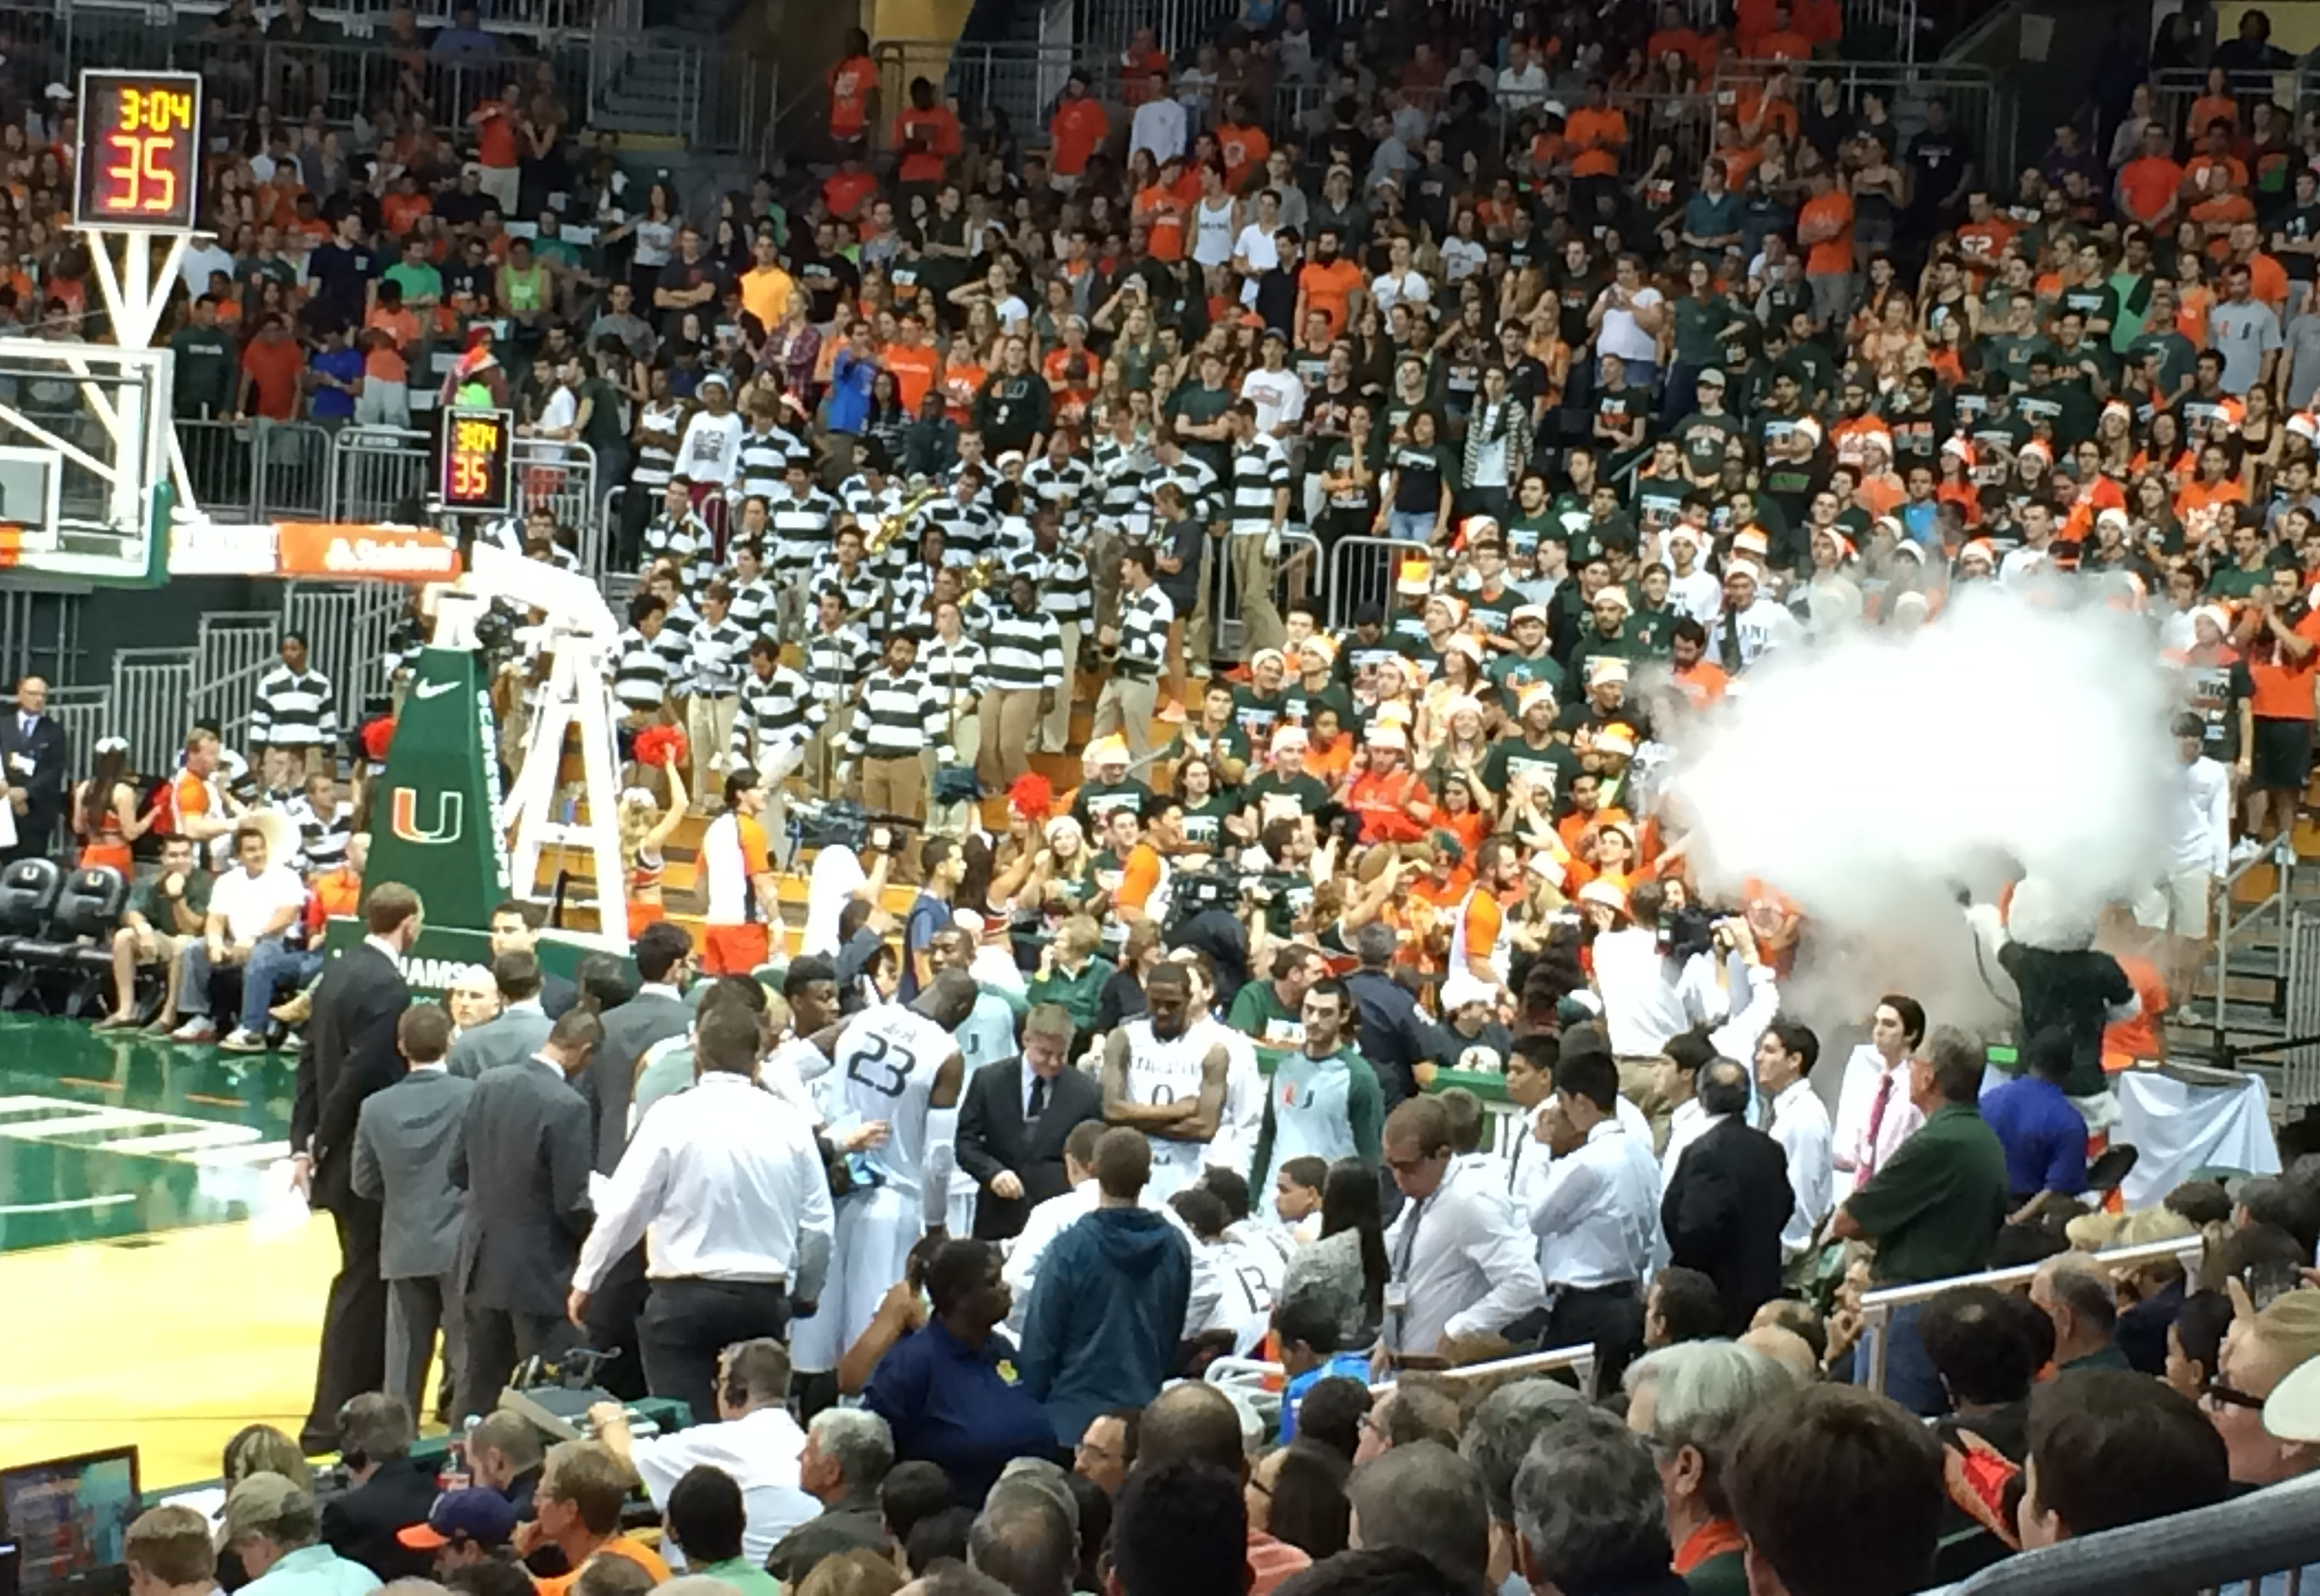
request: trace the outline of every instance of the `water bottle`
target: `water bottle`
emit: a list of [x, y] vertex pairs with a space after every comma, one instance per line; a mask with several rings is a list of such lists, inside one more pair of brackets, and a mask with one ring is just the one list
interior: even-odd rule
[[447, 1448], [446, 1464], [440, 1477], [440, 1488], [446, 1492], [468, 1488], [472, 1484], [471, 1451], [473, 1435], [480, 1421], [479, 1415], [469, 1414], [451, 1439]]

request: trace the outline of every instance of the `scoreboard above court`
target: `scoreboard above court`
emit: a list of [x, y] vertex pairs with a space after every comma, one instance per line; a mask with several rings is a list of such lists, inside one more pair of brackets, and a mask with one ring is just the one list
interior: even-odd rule
[[191, 231], [195, 225], [200, 176], [202, 81], [196, 74], [91, 69], [81, 73], [73, 221], [78, 228]]

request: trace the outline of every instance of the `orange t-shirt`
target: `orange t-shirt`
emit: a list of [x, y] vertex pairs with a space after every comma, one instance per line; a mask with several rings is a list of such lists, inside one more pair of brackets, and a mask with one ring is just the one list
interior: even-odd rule
[[951, 361], [944, 366], [940, 379], [948, 417], [961, 427], [970, 424], [974, 406], [988, 374], [987, 369], [973, 358], [964, 361]]
[[1703, 709], [1712, 706], [1722, 699], [1729, 684], [1729, 674], [1719, 665], [1704, 657], [1687, 669], [1675, 671], [1672, 677], [1673, 683], [1695, 709]]
[[1053, 171], [1059, 176], [1077, 177], [1084, 173], [1088, 163], [1109, 132], [1109, 119], [1101, 104], [1090, 97], [1063, 102], [1051, 122]]
[[1809, 246], [1806, 266], [1808, 275], [1822, 275], [1849, 273], [1853, 266], [1853, 205], [1849, 196], [1835, 189], [1805, 201], [1799, 216], [1799, 228], [1835, 226], [1838, 231]]
[[1309, 311], [1319, 310], [1328, 316], [1332, 337], [1344, 332], [1348, 316], [1350, 295], [1364, 284], [1364, 275], [1359, 266], [1342, 255], [1328, 266], [1311, 260], [1300, 269], [1299, 284], [1305, 293]]
[[[665, 1582], [672, 1576], [666, 1562], [653, 1550], [625, 1534], [616, 1536], [601, 1546], [595, 1555], [613, 1555], [628, 1558], [653, 1575], [657, 1582]], [[580, 1568], [562, 1575], [535, 1578], [538, 1596], [566, 1596], [587, 1564], [584, 1563]]]
[[883, 353], [884, 365], [894, 374], [899, 397], [906, 412], [915, 417], [923, 400], [939, 376], [940, 362], [938, 352], [929, 345], [906, 345], [899, 342], [889, 345]]
[[2236, 134], [2240, 126], [2240, 110], [2235, 98], [2227, 95], [2211, 96], [2203, 95], [2193, 102], [2186, 126], [2193, 139], [2203, 140], [2214, 122], [2222, 121]]
[[1182, 258], [1184, 251], [1184, 213], [1181, 198], [1165, 185], [1155, 182], [1137, 191], [1133, 204], [1133, 217], [1144, 222], [1147, 230], [1147, 248], [1154, 258], [1169, 264]]
[[1490, 891], [1477, 890], [1471, 894], [1464, 918], [1465, 952], [1469, 959], [1487, 960], [1495, 951], [1503, 923], [1503, 910], [1496, 898]]
[[1565, 123], [1564, 137], [1566, 145], [1577, 152], [1571, 167], [1573, 177], [1608, 176], [1617, 175], [1618, 150], [1627, 142], [1628, 131], [1623, 113], [1610, 106], [1600, 110], [1583, 106], [1571, 113]]
[[[902, 112], [895, 123], [897, 147], [904, 150], [898, 166], [897, 179], [905, 184], [940, 183], [950, 159], [960, 152], [964, 139], [957, 117], [946, 106], [939, 105], [924, 112], [914, 107]], [[915, 149], [910, 146], [908, 136], [915, 131], [922, 139]]]
[[493, 99], [476, 107], [483, 118], [477, 129], [477, 159], [484, 167], [500, 169], [514, 167], [519, 164], [514, 117], [512, 109], [503, 102]]
[[2138, 1061], [2156, 1060], [2165, 1056], [2161, 1024], [2170, 999], [2159, 969], [2149, 960], [2130, 955], [2118, 955], [2118, 963], [2141, 1003], [2141, 1010], [2134, 1018], [2107, 1024], [2103, 1034], [2102, 1062], [2106, 1072], [2117, 1072]]
[[[2280, 650], [2269, 662], [2252, 651], [2245, 661], [2252, 689], [2248, 703], [2253, 715], [2259, 718], [2313, 722], [2315, 718], [2314, 690], [2315, 672], [2320, 672], [2320, 648], [2298, 663], [2290, 663]], [[2294, 627], [2295, 636], [2320, 645], [2320, 611], [2306, 616]]]
[[829, 79], [830, 100], [829, 128], [834, 136], [847, 139], [858, 138], [866, 127], [869, 96], [878, 83], [877, 67], [869, 57], [856, 56], [843, 59], [831, 68]]
[[1812, 53], [1812, 41], [1792, 29], [1768, 33], [1756, 40], [1752, 59], [1773, 60], [1808, 60]]
[[180, 770], [170, 780], [169, 810], [163, 835], [186, 835], [186, 820], [190, 817], [209, 815], [213, 805], [213, 793], [208, 780], [188, 771]]
[[742, 854], [745, 873], [752, 878], [769, 872], [772, 868], [768, 838], [761, 824], [749, 815], [736, 815], [737, 841]]
[[1228, 190], [1237, 194], [1250, 171], [1263, 167], [1271, 151], [1270, 139], [1261, 129], [1252, 126], [1246, 127], [1227, 122], [1217, 128], [1219, 149], [1226, 167], [1226, 183]]
[[2260, 250], [2249, 260], [2252, 298], [2277, 311], [2285, 304], [2288, 292], [2288, 277], [2281, 264], [2276, 257]]
[[399, 237], [410, 231], [412, 223], [419, 218], [431, 213], [431, 200], [424, 194], [390, 194], [380, 201], [381, 216], [386, 231]]
[[2168, 157], [2143, 156], [2128, 162], [2119, 172], [2121, 195], [2130, 214], [2139, 221], [2149, 222], [2180, 192], [2185, 176], [2184, 168]]
[[1138, 843], [1124, 861], [1120, 883], [1112, 895], [1113, 906], [1142, 912], [1160, 880], [1161, 855], [1147, 843]]
[[832, 215], [850, 221], [857, 215], [877, 189], [878, 180], [875, 174], [865, 171], [847, 172], [841, 169], [832, 173], [823, 183], [823, 197]]

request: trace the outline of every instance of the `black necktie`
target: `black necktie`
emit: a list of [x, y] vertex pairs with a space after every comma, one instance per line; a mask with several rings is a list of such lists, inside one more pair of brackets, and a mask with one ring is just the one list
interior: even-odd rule
[[1736, 672], [1743, 667], [1744, 662], [1736, 617], [1728, 608], [1724, 613], [1721, 640], [1722, 665], [1729, 672]]
[[1042, 1116], [1047, 1103], [1050, 1083], [1047, 1077], [1035, 1074], [1030, 1093], [1027, 1121], [1036, 1122]]

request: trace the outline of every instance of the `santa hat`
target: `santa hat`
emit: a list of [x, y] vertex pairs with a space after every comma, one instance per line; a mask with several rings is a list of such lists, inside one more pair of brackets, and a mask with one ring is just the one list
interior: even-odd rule
[[1432, 581], [1431, 561], [1419, 557], [1405, 558], [1400, 564], [1396, 591], [1402, 596], [1424, 596], [1430, 591]]

